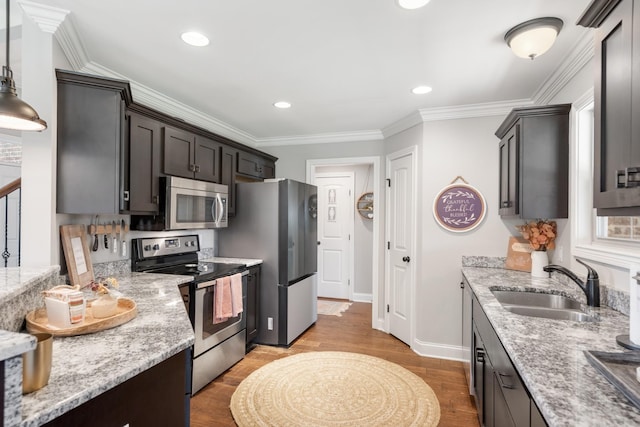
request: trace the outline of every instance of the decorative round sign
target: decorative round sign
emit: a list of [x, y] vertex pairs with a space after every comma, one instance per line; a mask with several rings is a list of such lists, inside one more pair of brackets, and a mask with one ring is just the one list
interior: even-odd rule
[[442, 190], [437, 196], [434, 201], [433, 210], [434, 216], [440, 226], [452, 232], [467, 232], [477, 227], [483, 221], [486, 211], [486, 204], [483, 196], [478, 190], [467, 184], [452, 184]]

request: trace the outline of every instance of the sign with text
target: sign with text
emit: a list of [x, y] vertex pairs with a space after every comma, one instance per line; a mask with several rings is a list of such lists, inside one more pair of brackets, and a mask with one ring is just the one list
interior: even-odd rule
[[440, 226], [452, 232], [466, 232], [475, 228], [481, 223], [484, 218], [486, 210], [486, 203], [481, 193], [473, 187], [467, 184], [453, 184], [443, 189], [437, 196], [434, 201], [433, 209], [434, 217]]

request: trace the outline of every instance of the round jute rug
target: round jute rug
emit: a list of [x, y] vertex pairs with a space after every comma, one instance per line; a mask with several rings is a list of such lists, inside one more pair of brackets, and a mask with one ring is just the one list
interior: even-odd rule
[[239, 427], [254, 426], [436, 426], [440, 417], [440, 407], [435, 393], [421, 378], [398, 365], [376, 357], [346, 352], [311, 352], [298, 354], [274, 361], [258, 369], [241, 382], [232, 396], [230, 409]]

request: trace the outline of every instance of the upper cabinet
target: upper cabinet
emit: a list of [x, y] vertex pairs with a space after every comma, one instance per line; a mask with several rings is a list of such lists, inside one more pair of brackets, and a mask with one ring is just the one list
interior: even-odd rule
[[237, 165], [237, 172], [240, 174], [259, 179], [269, 179], [275, 177], [275, 162], [272, 160], [252, 154], [247, 152], [239, 151]]
[[502, 217], [527, 219], [546, 218], [568, 218], [569, 116], [570, 104], [557, 105], [528, 107], [515, 109], [510, 113], [495, 133], [500, 140], [499, 147], [499, 213]]
[[220, 166], [221, 144], [199, 135], [186, 131], [167, 126], [164, 130], [164, 164], [163, 171], [166, 175], [177, 176], [205, 181], [220, 183]]
[[75, 214], [100, 214], [119, 213], [126, 200], [125, 186], [127, 178], [123, 167], [125, 152], [123, 146], [126, 136], [125, 112], [126, 104], [131, 101], [131, 94], [128, 82], [119, 80], [98, 78], [77, 73], [56, 70], [58, 85], [57, 148], [57, 212]]
[[229, 188], [229, 214], [235, 214], [235, 180], [259, 180], [275, 177], [275, 157], [223, 137], [132, 101], [129, 82], [56, 69], [58, 85], [57, 195], [57, 212], [72, 214], [128, 214], [145, 217], [162, 215], [163, 188], [160, 188], [160, 177], [168, 175], [226, 184]]
[[594, 203], [599, 215], [640, 215], [640, 120], [637, 119], [640, 114], [640, 35], [640, 2], [631, 0], [596, 0], [591, 3], [578, 22], [579, 25], [597, 28], [595, 35], [595, 127], [594, 150]]

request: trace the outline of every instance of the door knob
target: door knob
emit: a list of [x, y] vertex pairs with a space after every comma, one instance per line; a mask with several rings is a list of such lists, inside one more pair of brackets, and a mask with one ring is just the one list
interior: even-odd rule
[[406, 262], [410, 262], [410, 257], [408, 256], [404, 256], [402, 259], [402, 261]]

